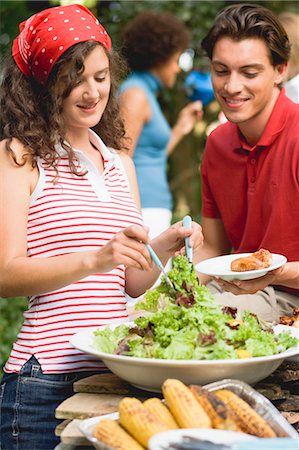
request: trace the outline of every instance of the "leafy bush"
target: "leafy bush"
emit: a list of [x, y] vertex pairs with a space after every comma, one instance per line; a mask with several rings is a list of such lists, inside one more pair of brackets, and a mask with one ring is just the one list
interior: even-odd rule
[[6, 299], [0, 298], [0, 367], [2, 368], [8, 358], [13, 343], [16, 338], [18, 332], [23, 321], [23, 311], [27, 308], [28, 300], [22, 297], [17, 297], [15, 298], [10, 298]]

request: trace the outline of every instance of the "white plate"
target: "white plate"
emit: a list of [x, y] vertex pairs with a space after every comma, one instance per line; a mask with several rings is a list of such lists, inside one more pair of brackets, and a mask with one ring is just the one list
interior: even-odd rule
[[204, 440], [210, 441], [216, 444], [231, 444], [248, 441], [253, 441], [257, 439], [256, 437], [243, 433], [224, 430], [212, 429], [191, 429], [180, 429], [162, 432], [157, 434], [151, 438], [148, 444], [148, 450], [165, 450], [172, 443], [176, 443], [180, 441], [183, 436], [188, 436]]
[[227, 281], [235, 279], [243, 280], [247, 280], [257, 278], [264, 276], [267, 272], [278, 268], [285, 264], [287, 261], [286, 257], [282, 255], [272, 253], [272, 259], [273, 263], [267, 268], [257, 270], [253, 270], [241, 272], [235, 272], [230, 270], [230, 266], [232, 261], [239, 258], [249, 256], [253, 253], [241, 253], [239, 254], [231, 254], [212, 258], [202, 261], [195, 266], [196, 271], [211, 276], [217, 277]]
[[[277, 335], [278, 334], [284, 331], [289, 331], [292, 335], [294, 337], [298, 339], [299, 341], [299, 328], [293, 327], [295, 326], [290, 326], [279, 324], [274, 327], [274, 331]], [[292, 356], [286, 359], [293, 361], [298, 362], [299, 362], [299, 353], [298, 355]], [[299, 352], [299, 347], [298, 349], [298, 354]]]
[[[292, 357], [299, 354], [299, 348], [292, 348], [282, 353], [270, 356], [248, 358], [244, 359], [218, 360], [171, 360], [148, 358], [141, 358], [111, 354], [104, 353], [97, 350], [93, 347], [93, 330], [86, 330], [73, 335], [70, 339], [70, 343], [76, 348], [84, 352], [95, 356], [101, 359], [112, 372], [136, 387], [153, 392], [160, 392], [163, 382], [168, 378], [176, 378], [187, 384], [206, 384], [226, 378], [232, 378], [241, 380], [251, 384], [265, 378], [277, 369], [285, 358]], [[109, 327], [115, 328], [116, 324]]]
[[[231, 444], [235, 442], [251, 441], [257, 439], [256, 437], [244, 433], [213, 429], [196, 429], [179, 429], [162, 432], [157, 434], [151, 438], [148, 444], [148, 450], [158, 450], [162, 449], [165, 450], [165, 446], [172, 442], [179, 441], [182, 436], [186, 435], [202, 439], [209, 440], [214, 443]], [[99, 450], [105, 449], [105, 445], [99, 441], [94, 437], [94, 431], [97, 424], [106, 419], [115, 420], [119, 418], [118, 412], [83, 420], [79, 425], [80, 430], [88, 440], [90, 442]]]
[[94, 431], [97, 424], [103, 420], [109, 419], [112, 420], [116, 420], [119, 418], [119, 414], [120, 413], [116, 412], [115, 413], [105, 414], [107, 415], [98, 416], [83, 420], [83, 421], [79, 423], [79, 427], [80, 431], [84, 434], [88, 441], [92, 443], [96, 449], [103, 450], [108, 447], [106, 445], [98, 441], [94, 436]]

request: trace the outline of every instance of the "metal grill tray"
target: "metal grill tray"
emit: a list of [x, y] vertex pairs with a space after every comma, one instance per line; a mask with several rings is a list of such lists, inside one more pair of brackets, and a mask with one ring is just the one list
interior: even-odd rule
[[[245, 382], [239, 380], [229, 379], [225, 379], [220, 381], [211, 383], [202, 387], [210, 392], [222, 389], [229, 389], [250, 405], [258, 414], [264, 418], [274, 431], [278, 437], [288, 437], [298, 439], [299, 435], [296, 430], [292, 427], [269, 400]], [[91, 442], [97, 450], [113, 450], [111, 447], [97, 440], [93, 435], [95, 427], [101, 420], [108, 419], [117, 420], [119, 416], [118, 412], [100, 416], [84, 420], [80, 425], [80, 429], [89, 442]]]

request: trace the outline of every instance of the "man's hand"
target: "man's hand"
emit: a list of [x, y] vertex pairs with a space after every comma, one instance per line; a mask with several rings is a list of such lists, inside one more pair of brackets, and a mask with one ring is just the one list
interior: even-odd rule
[[265, 275], [261, 277], [248, 280], [234, 280], [226, 281], [219, 278], [214, 278], [217, 282], [224, 291], [230, 292], [236, 295], [253, 294], [260, 290], [262, 290], [266, 287], [275, 283], [276, 276], [278, 275], [281, 270], [281, 268], [274, 270], [269, 272]]

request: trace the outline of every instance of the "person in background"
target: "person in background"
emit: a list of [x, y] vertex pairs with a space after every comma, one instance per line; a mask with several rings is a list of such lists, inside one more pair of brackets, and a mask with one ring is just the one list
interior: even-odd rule
[[205, 240], [201, 260], [230, 253], [254, 252], [261, 248], [286, 256], [288, 261], [284, 266], [261, 277], [253, 280], [228, 282], [201, 277], [220, 303], [253, 311], [267, 320], [276, 320], [280, 315], [292, 313], [292, 309], [299, 306], [299, 207], [299, 138], [298, 134], [299, 106], [289, 99], [281, 87], [287, 68], [291, 47], [286, 33], [279, 21], [271, 11], [259, 5], [235, 4], [221, 11], [201, 44], [210, 59], [213, 88], [217, 99], [228, 121], [215, 129], [208, 137], [201, 167], [203, 208], [202, 213], [202, 227]]
[[[29, 302], [22, 326], [5, 367], [1, 385], [1, 450], [52, 450], [59, 441], [53, 432], [59, 421], [55, 417], [55, 408], [72, 393], [73, 381], [106, 370], [100, 360], [73, 348], [68, 339], [77, 332], [127, 320], [125, 291], [136, 297], [153, 284], [159, 273], [152, 263], [145, 244], [149, 242], [148, 229], [144, 227], [139, 207], [139, 197], [133, 163], [123, 150], [124, 130], [115, 96], [119, 60], [112, 50], [109, 36], [90, 11], [78, 4], [50, 8], [37, 13], [20, 25], [20, 33], [13, 42], [12, 54], [5, 63], [1, 80], [0, 207], [0, 297], [29, 296]], [[200, 226], [194, 223], [192, 230], [185, 230], [179, 221], [150, 242], [164, 264], [177, 252], [184, 253], [184, 238], [189, 236], [196, 261], [202, 241]]]
[[149, 235], [154, 237], [167, 228], [171, 222], [172, 210], [172, 198], [167, 178], [167, 159], [184, 136], [191, 132], [197, 120], [201, 118], [201, 111], [202, 105], [200, 101], [192, 102], [182, 109], [172, 130], [160, 107], [157, 97], [162, 89], [169, 89], [173, 87], [180, 69], [179, 60], [181, 53], [188, 47], [190, 38], [189, 33], [184, 24], [175, 16], [169, 13], [146, 11], [138, 15], [128, 24], [124, 30], [121, 50], [132, 72], [120, 87], [120, 96], [122, 116], [125, 123], [126, 135], [130, 138], [129, 153], [133, 158], [135, 164], [138, 184], [140, 191], [142, 212], [145, 224], [149, 225]]
[[299, 103], [299, 14], [294, 13], [290, 12], [285, 12], [278, 15], [279, 19], [287, 33], [289, 40], [291, 44], [291, 57], [289, 61], [289, 65], [286, 73], [285, 78], [284, 86], [287, 96], [296, 103]]

